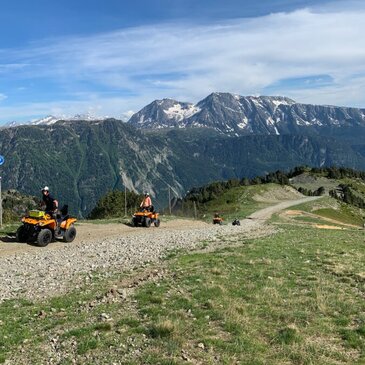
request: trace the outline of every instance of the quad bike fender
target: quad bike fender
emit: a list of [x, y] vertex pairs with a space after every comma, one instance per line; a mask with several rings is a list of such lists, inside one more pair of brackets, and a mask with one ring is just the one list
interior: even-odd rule
[[156, 213], [145, 211], [141, 212], [138, 212], [134, 213], [134, 216], [139, 217], [147, 217], [151, 219], [157, 219], [159, 215], [159, 213], [155, 212]]
[[[24, 217], [22, 220], [23, 223], [41, 227], [49, 228], [53, 230], [55, 229], [56, 225], [56, 223], [54, 219], [41, 219], [43, 220], [36, 219], [29, 217]], [[46, 216], [47, 218], [50, 216]]]
[[75, 218], [68, 218], [68, 219], [64, 221], [60, 224], [60, 228], [65, 229], [70, 229], [68, 228], [78, 220]]

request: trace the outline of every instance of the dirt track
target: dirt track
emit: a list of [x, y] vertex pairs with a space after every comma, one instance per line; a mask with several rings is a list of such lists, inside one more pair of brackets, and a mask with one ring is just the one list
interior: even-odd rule
[[[75, 241], [72, 245], [82, 245], [90, 241], [94, 241], [103, 240], [107, 238], [113, 238], [124, 237], [142, 234], [147, 232], [152, 234], [155, 230], [162, 231], [189, 231], [197, 229], [208, 228], [212, 226], [202, 221], [182, 219], [178, 219], [166, 222], [163, 222], [158, 229], [152, 226], [149, 230], [142, 228], [137, 228], [121, 223], [96, 224], [92, 223], [77, 223], [77, 237]], [[23, 252], [36, 252], [39, 250], [45, 251], [63, 248], [69, 244], [62, 242], [55, 242], [44, 248], [41, 248], [27, 244], [16, 242], [14, 237], [2, 237], [0, 243], [0, 257]], [[307, 197], [294, 200], [285, 201], [269, 207], [260, 210], [247, 217], [250, 220], [267, 220], [274, 214], [286, 208], [306, 202], [318, 199], [320, 197]], [[245, 224], [246, 220], [242, 220], [240, 224]]]
[[307, 197], [294, 200], [286, 201], [277, 204], [260, 210], [252, 214], [247, 218], [251, 219], [257, 219], [266, 220], [268, 219], [274, 214], [290, 207], [311, 201], [316, 200], [322, 198], [320, 197], [317, 196], [313, 197]]
[[264, 221], [273, 214], [291, 206], [315, 199], [316, 198], [304, 198], [297, 200], [283, 202], [252, 214], [249, 219], [241, 219], [241, 226], [233, 226], [229, 224], [221, 226], [213, 225], [198, 221], [184, 220], [176, 220], [164, 223], [158, 228], [133, 228], [123, 224], [79, 224], [78, 229], [78, 238], [72, 243], [65, 243], [61, 242], [53, 243], [44, 248], [14, 242], [14, 238], [0, 244], [0, 301], [20, 296], [31, 299], [42, 298], [64, 293], [80, 284], [80, 280], [95, 272], [99, 272], [108, 275], [113, 272], [118, 272], [139, 267], [147, 262], [158, 262], [171, 250], [187, 250], [199, 248], [203, 242], [208, 242], [209, 246], [213, 247], [225, 245], [228, 238], [233, 242], [264, 235], [272, 234], [274, 230]]
[[[137, 228], [121, 223], [96, 224], [92, 223], [77, 223], [77, 237], [72, 245], [81, 245], [91, 240], [93, 241], [102, 240], [106, 238], [113, 238], [138, 235], [147, 231], [142, 227]], [[71, 244], [69, 244], [62, 242], [55, 242], [44, 248], [39, 248], [32, 245], [16, 242], [14, 236], [2, 237], [0, 243], [0, 257], [15, 253], [32, 252], [39, 250], [56, 250], [64, 247]], [[188, 220], [184, 219], [178, 219], [171, 221], [162, 223], [158, 230], [159, 231], [171, 230], [178, 231], [195, 229], [207, 227], [210, 225], [201, 221]], [[150, 231], [152, 232], [158, 228], [151, 226]]]

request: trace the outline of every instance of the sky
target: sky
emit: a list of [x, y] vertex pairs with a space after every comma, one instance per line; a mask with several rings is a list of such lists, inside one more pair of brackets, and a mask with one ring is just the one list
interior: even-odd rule
[[0, 4], [0, 124], [15, 121], [24, 122], [49, 115], [66, 116], [89, 113], [96, 116], [108, 116], [125, 119], [155, 99], [172, 98], [180, 101], [197, 102], [212, 92], [230, 92], [242, 95], [282, 95], [303, 103], [365, 107], [365, 39], [364, 35], [365, 1], [317, 0], [198, 0], [71, 0], [11, 0]]

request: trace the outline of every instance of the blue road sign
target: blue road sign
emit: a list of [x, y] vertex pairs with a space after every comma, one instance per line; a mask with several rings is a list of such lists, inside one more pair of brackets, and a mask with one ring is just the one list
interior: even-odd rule
[[5, 156], [0, 155], [0, 165], [3, 165], [5, 160], [4, 157]]

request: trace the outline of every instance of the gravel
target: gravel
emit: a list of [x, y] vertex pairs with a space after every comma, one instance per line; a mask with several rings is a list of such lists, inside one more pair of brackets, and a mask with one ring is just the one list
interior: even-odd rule
[[[207, 225], [202, 228], [190, 227], [164, 230], [152, 228], [148, 229], [142, 228], [136, 233], [96, 240], [86, 240], [64, 245], [54, 250], [50, 249], [41, 249], [34, 247], [34, 251], [19, 252], [0, 257], [0, 302], [8, 299], [20, 297], [33, 300], [52, 296], [64, 293], [71, 288], [77, 288], [82, 281], [80, 278], [94, 272], [102, 272], [106, 275], [139, 267], [147, 262], [156, 262], [165, 256], [169, 250], [183, 249], [187, 250], [201, 247], [203, 241], [210, 241], [213, 246], [224, 245], [229, 241], [234, 242], [236, 235], [240, 239], [273, 233], [273, 228], [265, 224], [265, 220], [275, 212], [284, 208], [282, 203], [265, 210], [263, 214], [258, 214], [256, 219], [248, 219], [241, 221], [241, 226], [224, 225], [220, 226]], [[303, 202], [310, 198], [305, 198], [296, 201], [286, 202], [285, 207]]]
[[219, 242], [221, 237], [226, 237], [234, 235], [245, 236], [249, 233], [257, 232], [262, 223], [248, 219], [242, 226], [217, 226], [209, 225], [205, 228], [200, 228], [181, 230], [175, 230], [141, 229], [140, 233], [136, 234], [110, 238], [96, 241], [87, 241], [66, 245], [55, 250], [41, 250], [36, 248], [32, 251], [17, 253], [0, 258], [0, 302], [12, 298], [20, 297], [32, 299], [43, 298], [66, 292], [71, 286], [75, 287], [78, 278], [84, 274], [89, 274], [95, 271], [109, 273], [132, 269], [148, 262], [156, 262], [165, 256], [171, 250], [182, 249], [186, 250], [198, 248], [203, 241]]

